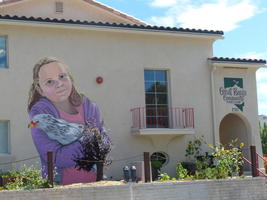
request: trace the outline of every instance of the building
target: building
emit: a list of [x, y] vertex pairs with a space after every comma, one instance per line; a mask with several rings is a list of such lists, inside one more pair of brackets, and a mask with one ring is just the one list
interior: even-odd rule
[[[266, 64], [265, 60], [238, 59], [213, 57], [213, 44], [216, 40], [223, 39], [223, 32], [203, 30], [151, 26], [139, 20], [92, 0], [7, 0], [0, 3], [0, 86], [1, 95], [0, 108], [0, 163], [7, 163], [34, 157], [38, 155], [32, 142], [30, 132], [27, 128], [28, 116], [26, 111], [28, 94], [32, 79], [32, 67], [40, 58], [51, 55], [62, 59], [71, 69], [76, 84], [80, 90], [99, 105], [106, 125], [111, 131], [111, 135], [114, 145], [111, 156], [114, 160], [106, 171], [106, 175], [118, 178], [122, 177], [122, 167], [141, 160], [143, 152], [149, 152], [156, 157], [162, 157], [165, 163], [162, 170], [174, 176], [176, 162], [185, 160], [185, 150], [189, 141], [195, 136], [203, 135], [208, 143], [215, 144], [220, 142], [225, 144], [235, 138], [248, 145], [256, 145], [258, 153], [262, 153], [259, 132], [255, 71]], [[96, 80], [99, 76], [104, 80], [100, 85]], [[12, 164], [4, 164], [2, 168], [10, 168]]]

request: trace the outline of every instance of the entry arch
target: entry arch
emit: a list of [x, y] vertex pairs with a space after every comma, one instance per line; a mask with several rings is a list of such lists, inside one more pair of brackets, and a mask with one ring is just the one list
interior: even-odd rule
[[251, 143], [251, 128], [249, 122], [245, 116], [240, 113], [228, 113], [228, 114], [224, 116], [220, 123], [219, 129], [219, 133], [220, 143], [224, 145], [228, 144], [228, 143], [237, 138], [238, 138], [238, 143], [243, 142], [247, 148]]
[[[230, 113], [226, 115], [223, 118], [220, 123], [219, 130], [220, 143], [223, 145], [229, 144], [234, 139], [238, 138], [238, 143], [243, 142], [245, 145], [243, 149], [242, 153], [245, 158], [250, 159], [249, 147], [251, 144], [251, 127], [246, 117], [240, 113]], [[246, 162], [244, 165], [244, 170], [249, 170], [249, 167]]]

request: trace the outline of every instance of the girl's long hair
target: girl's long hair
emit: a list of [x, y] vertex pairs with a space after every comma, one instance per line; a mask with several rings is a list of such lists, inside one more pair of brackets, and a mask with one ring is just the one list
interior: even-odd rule
[[[36, 63], [33, 69], [33, 82], [30, 89], [29, 94], [28, 103], [28, 107], [27, 109], [29, 113], [32, 107], [42, 96], [38, 91], [39, 83], [39, 73], [40, 69], [43, 65], [48, 64], [54, 62], [63, 63], [56, 58], [50, 57], [46, 57], [44, 58], [43, 58]], [[69, 70], [65, 64], [66, 70], [71, 80], [72, 84], [72, 90], [70, 95], [69, 98], [70, 103], [75, 106], [79, 106], [82, 102], [82, 96], [77, 90], [74, 85], [74, 81], [72, 75], [71, 75]]]

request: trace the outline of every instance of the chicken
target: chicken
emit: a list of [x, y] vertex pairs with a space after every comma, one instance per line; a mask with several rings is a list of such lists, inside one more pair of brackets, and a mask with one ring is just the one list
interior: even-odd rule
[[51, 115], [47, 114], [39, 114], [34, 116], [28, 127], [32, 128], [33, 127], [38, 128], [42, 130], [47, 134], [50, 139], [55, 140], [62, 144], [63, 145], [67, 145], [76, 141], [82, 138], [85, 127], [84, 125], [76, 123], [71, 123], [64, 120], [55, 118]]

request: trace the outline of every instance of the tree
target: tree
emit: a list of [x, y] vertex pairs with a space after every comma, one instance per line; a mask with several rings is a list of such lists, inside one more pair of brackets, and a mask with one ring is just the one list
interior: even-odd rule
[[264, 123], [262, 128], [260, 125], [260, 133], [262, 145], [263, 154], [267, 154], [267, 127], [266, 123]]

